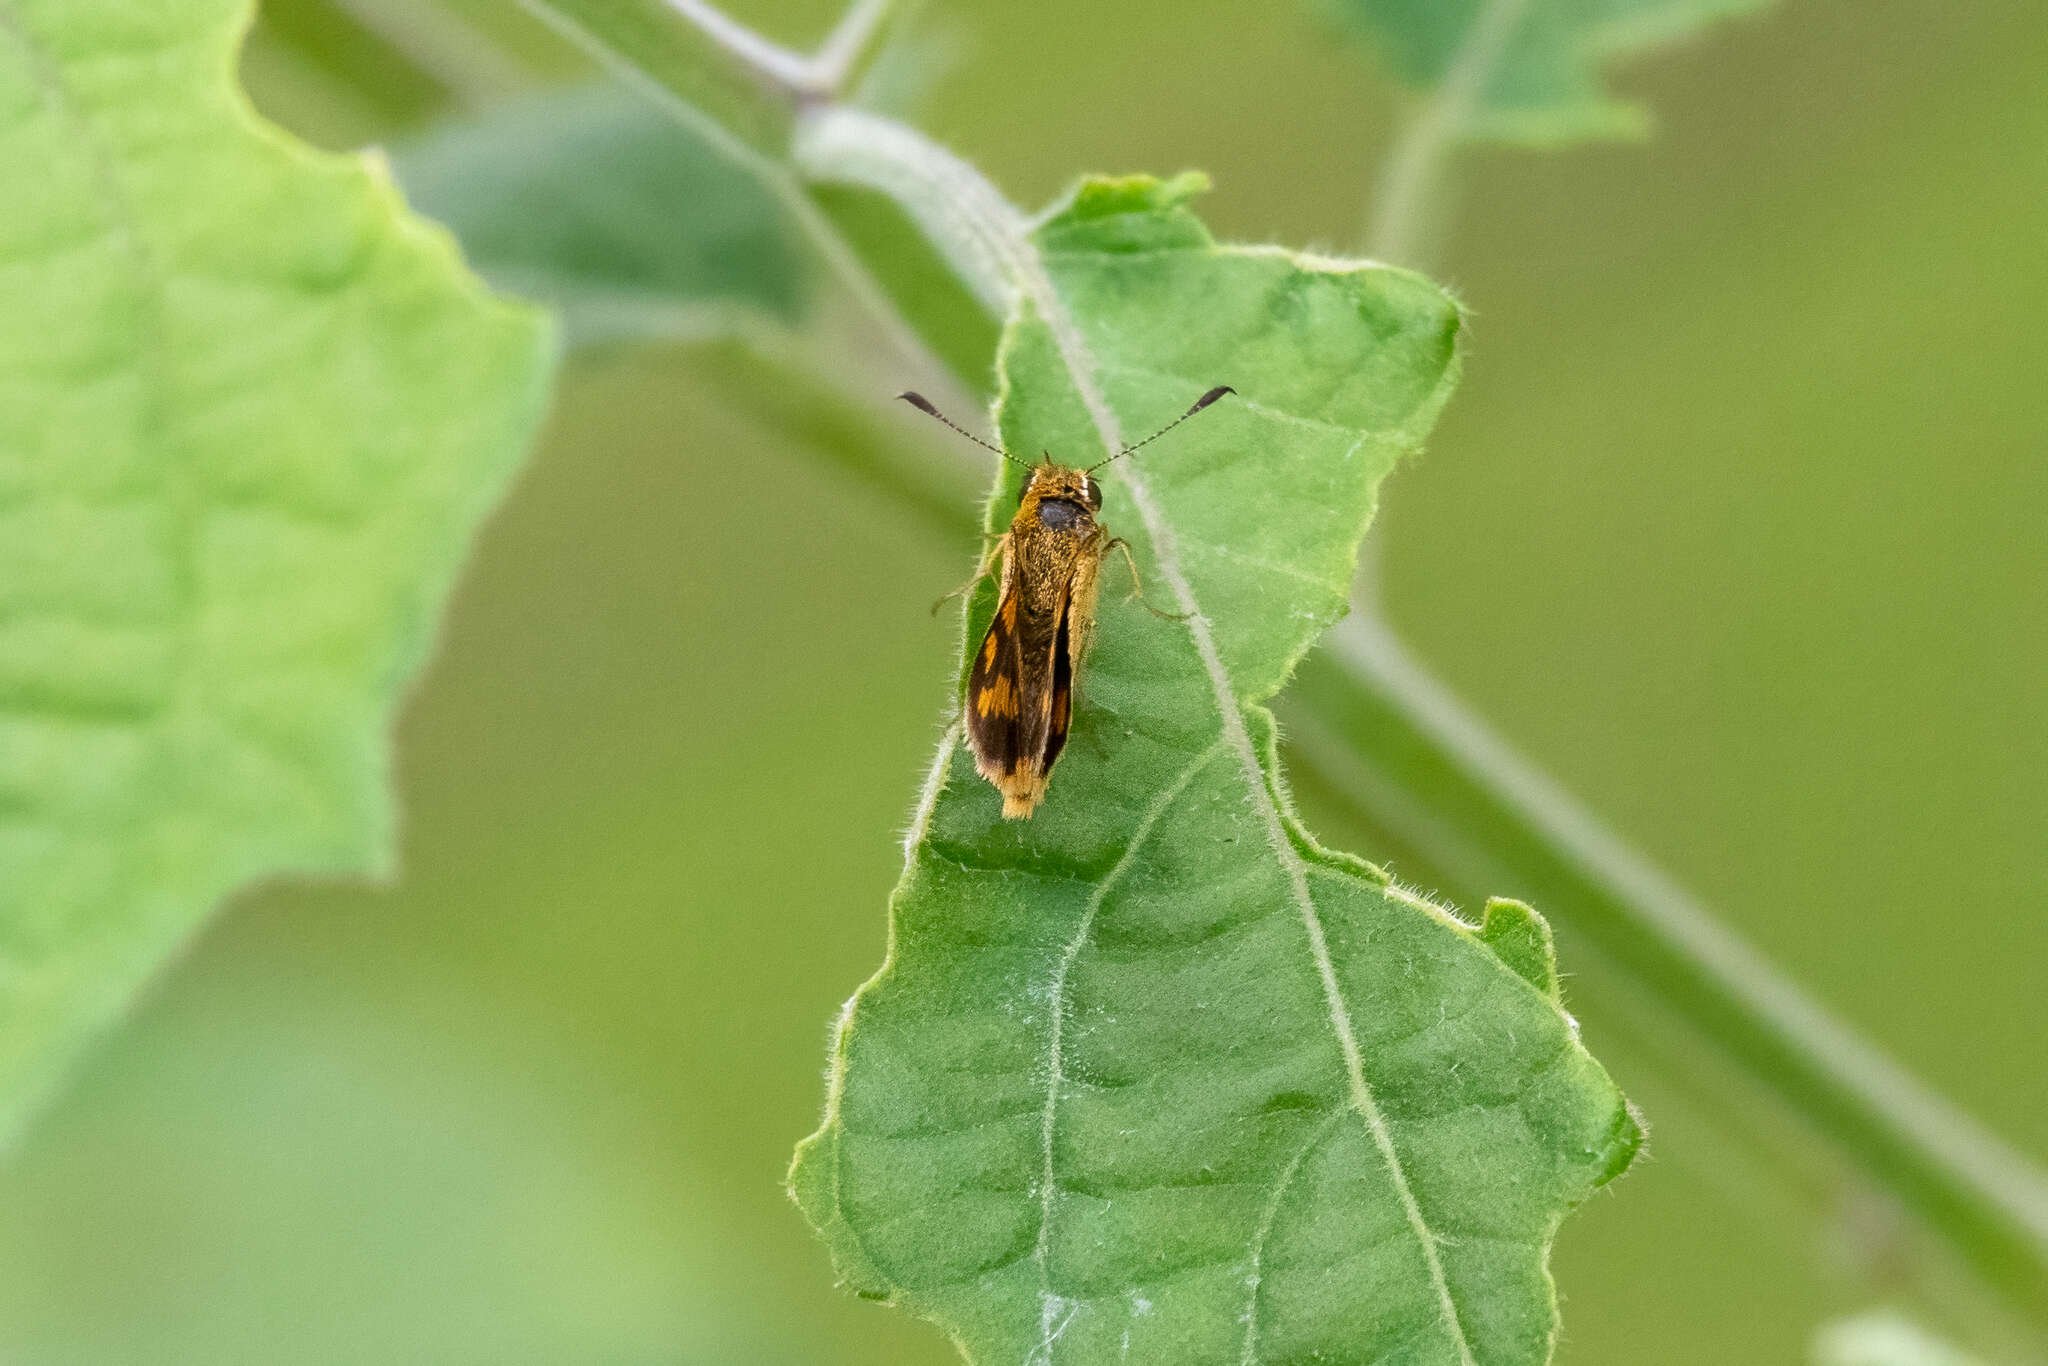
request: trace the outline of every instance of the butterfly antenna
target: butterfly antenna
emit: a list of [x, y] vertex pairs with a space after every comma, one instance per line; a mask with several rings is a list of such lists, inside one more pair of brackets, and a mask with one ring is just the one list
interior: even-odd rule
[[1091, 471], [1134, 452], [1162, 436], [1226, 395], [1236, 393], [1234, 389], [1226, 385], [1219, 385], [1206, 392], [1185, 412], [1149, 436], [1134, 444], [1126, 447], [1104, 460], [1086, 468], [1085, 472]]
[[1030, 468], [1029, 463], [1018, 459], [1006, 451], [969, 431], [945, 416], [925, 397], [914, 391], [905, 391], [897, 396], [974, 443], [997, 454], [1004, 459], [1025, 468]]

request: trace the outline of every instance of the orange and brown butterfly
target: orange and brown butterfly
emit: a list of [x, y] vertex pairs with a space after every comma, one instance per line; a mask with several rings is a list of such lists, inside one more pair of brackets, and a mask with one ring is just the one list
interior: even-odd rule
[[1153, 435], [1087, 468], [1068, 467], [1046, 457], [1036, 464], [1024, 462], [953, 423], [917, 392], [899, 395], [925, 413], [1026, 470], [1017, 509], [1006, 531], [993, 543], [974, 578], [958, 592], [969, 591], [1001, 561], [997, 607], [971, 663], [964, 704], [964, 727], [979, 773], [1002, 793], [1004, 818], [1029, 818], [1045, 797], [1051, 771], [1065, 744], [1070, 729], [1077, 676], [1095, 626], [1095, 605], [1101, 561], [1111, 550], [1122, 549], [1138, 596], [1137, 571], [1126, 542], [1108, 534], [1096, 519], [1103, 497], [1092, 471], [1145, 445], [1234, 390], [1218, 385]]

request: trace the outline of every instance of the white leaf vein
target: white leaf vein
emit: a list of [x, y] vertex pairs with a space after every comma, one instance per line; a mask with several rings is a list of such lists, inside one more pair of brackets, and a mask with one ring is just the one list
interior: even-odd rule
[[[1336, 970], [1321, 917], [1308, 885], [1306, 864], [1292, 842], [1243, 719], [1240, 701], [1217, 647], [1211, 626], [1181, 565], [1174, 530], [1138, 467], [1119, 461], [1119, 473], [1144, 523], [1160, 573], [1174, 594], [1208, 678], [1223, 726], [1223, 739], [1237, 759], [1252, 802], [1260, 815], [1268, 844], [1286, 876], [1290, 897], [1300, 914], [1342, 1057], [1352, 1106], [1363, 1118], [1427, 1266], [1445, 1332], [1464, 1366], [1478, 1366], [1449, 1287], [1436, 1237], [1425, 1219], [1387, 1123], [1365, 1075], [1362, 1053]], [[1024, 262], [1020, 284], [1049, 330], [1106, 451], [1117, 451], [1124, 445], [1119, 422], [1102, 394], [1088, 346], [1036, 254]]]
[[1253, 1235], [1247, 1283], [1247, 1302], [1243, 1317], [1245, 1332], [1239, 1366], [1255, 1366], [1257, 1359], [1257, 1304], [1264, 1273], [1263, 1261], [1266, 1244], [1277, 1221], [1280, 1207], [1300, 1168], [1349, 1110], [1336, 1109], [1318, 1123], [1281, 1169], [1273, 1184], [1272, 1192]]
[[1150, 840], [1153, 828], [1195, 777], [1224, 748], [1225, 740], [1220, 736], [1196, 757], [1157, 795], [1140, 820], [1123, 854], [1090, 894], [1074, 932], [1056, 963], [1049, 987], [1049, 1027], [1046, 1089], [1041, 1111], [1042, 1164], [1039, 1184], [1040, 1222], [1033, 1254], [1040, 1280], [1040, 1354], [1049, 1362], [1062, 1306], [1070, 1304], [1051, 1289], [1049, 1250], [1056, 1187], [1055, 1136], [1058, 1097], [1063, 1085], [1063, 1052], [1066, 985], [1071, 967], [1091, 936], [1095, 919], [1102, 905]]

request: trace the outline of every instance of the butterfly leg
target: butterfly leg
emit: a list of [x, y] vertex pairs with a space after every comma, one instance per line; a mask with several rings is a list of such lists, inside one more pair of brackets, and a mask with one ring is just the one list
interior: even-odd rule
[[1112, 538], [1105, 548], [1105, 553], [1111, 549], [1121, 550], [1132, 578], [1133, 588], [1130, 597], [1137, 599], [1152, 614], [1165, 620], [1184, 621], [1192, 614], [1166, 612], [1154, 606], [1145, 598], [1139, 574], [1128, 543], [1121, 537]]
[[1008, 536], [1007, 532], [986, 549], [976, 572], [972, 577], [934, 602], [931, 609], [933, 616], [949, 601], [972, 591], [984, 578], [988, 577], [1007, 544]]

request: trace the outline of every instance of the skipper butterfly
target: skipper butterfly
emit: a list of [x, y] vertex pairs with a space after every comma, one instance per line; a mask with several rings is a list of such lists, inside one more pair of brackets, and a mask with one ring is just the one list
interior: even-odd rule
[[1095, 626], [1095, 606], [1101, 562], [1111, 550], [1121, 550], [1132, 575], [1133, 595], [1144, 601], [1129, 545], [1097, 522], [1103, 496], [1093, 471], [1146, 445], [1234, 390], [1220, 385], [1203, 394], [1186, 412], [1148, 437], [1089, 467], [1068, 467], [1047, 457], [1032, 465], [956, 425], [919, 394], [909, 391], [899, 396], [961, 434], [1026, 470], [1017, 508], [1007, 529], [987, 552], [975, 576], [949, 597], [969, 591], [1000, 564], [998, 606], [974, 655], [963, 706], [964, 728], [980, 774], [1002, 793], [1004, 818], [1029, 818], [1045, 797], [1050, 775], [1070, 730], [1076, 682]]

